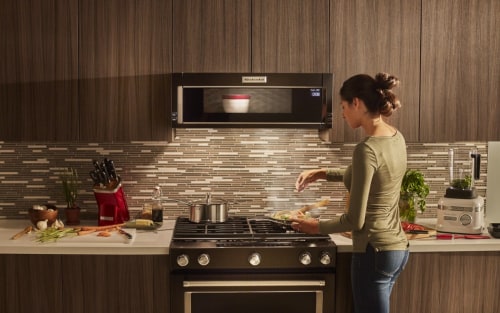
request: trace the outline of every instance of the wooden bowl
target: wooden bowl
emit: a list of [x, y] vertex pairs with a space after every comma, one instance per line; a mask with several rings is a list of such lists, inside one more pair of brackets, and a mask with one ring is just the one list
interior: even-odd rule
[[41, 221], [48, 220], [47, 225], [50, 226], [57, 220], [58, 212], [57, 208], [55, 206], [51, 205], [47, 205], [47, 210], [38, 210], [30, 209], [29, 212], [29, 216], [31, 221], [34, 226], [36, 226], [37, 222]]

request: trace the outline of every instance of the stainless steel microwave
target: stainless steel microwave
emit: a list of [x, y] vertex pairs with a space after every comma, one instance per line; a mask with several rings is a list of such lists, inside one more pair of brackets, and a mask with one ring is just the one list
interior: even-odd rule
[[172, 78], [172, 127], [266, 127], [327, 129], [332, 127], [332, 101], [333, 75], [326, 73], [173, 73]]

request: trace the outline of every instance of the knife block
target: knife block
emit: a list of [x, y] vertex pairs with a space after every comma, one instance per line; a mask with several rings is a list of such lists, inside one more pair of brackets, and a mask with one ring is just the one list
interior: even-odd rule
[[99, 187], [93, 189], [94, 193], [98, 206], [98, 225], [101, 226], [117, 224], [121, 224], [130, 219], [129, 214], [128, 208], [124, 192], [122, 186], [119, 181], [117, 185], [114, 189], [102, 188], [97, 188]]

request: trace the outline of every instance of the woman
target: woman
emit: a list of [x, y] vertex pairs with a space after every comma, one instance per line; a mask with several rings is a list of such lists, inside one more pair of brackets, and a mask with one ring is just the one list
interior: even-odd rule
[[392, 90], [400, 82], [397, 78], [385, 73], [378, 73], [375, 78], [363, 74], [354, 76], [345, 81], [340, 90], [343, 117], [350, 127], [354, 129], [361, 127], [366, 135], [365, 139], [357, 144], [353, 152], [352, 163], [344, 172], [325, 169], [315, 169], [302, 172], [296, 180], [296, 188], [299, 192], [305, 189], [310, 183], [320, 179], [331, 181], [343, 181], [350, 194], [349, 206], [346, 213], [339, 217], [330, 220], [300, 219], [293, 219], [292, 228], [302, 232], [323, 234], [352, 231], [353, 251], [351, 266], [351, 275], [355, 312], [389, 312], [390, 306], [389, 299], [394, 282], [406, 264], [409, 255], [407, 238], [401, 226], [399, 215], [398, 204], [401, 182], [407, 166], [406, 155], [406, 145], [403, 135], [396, 129], [383, 120], [382, 116], [389, 116], [402, 105]]

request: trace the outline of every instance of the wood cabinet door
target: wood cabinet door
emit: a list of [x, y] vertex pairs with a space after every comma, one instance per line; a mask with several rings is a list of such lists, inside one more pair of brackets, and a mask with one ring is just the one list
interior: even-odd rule
[[500, 20], [500, 2], [496, 0], [465, 0], [447, 1], [426, 0], [422, 2], [422, 67], [420, 96], [421, 100], [420, 139], [424, 142], [473, 141], [500, 140], [500, 60], [500, 38], [499, 34]]
[[355, 0], [332, 0], [330, 13], [331, 37], [330, 43], [331, 57], [331, 70], [334, 75], [334, 123], [332, 131], [332, 141], [345, 142], [359, 141], [364, 135], [361, 129], [352, 130], [343, 120], [338, 92], [343, 82], [350, 77], [357, 74], [368, 74], [372, 76], [379, 72], [387, 72], [396, 76], [400, 79], [401, 83], [395, 90], [401, 101], [402, 107], [389, 118], [389, 122], [400, 130], [408, 142], [418, 141], [420, 65], [420, 29], [421, 9], [419, 1], [405, 0], [383, 0], [377, 1]]
[[170, 120], [168, 112], [169, 91], [168, 74], [171, 68], [171, 0], [80, 0], [79, 70], [80, 138], [85, 141], [119, 141], [142, 140], [162, 140], [168, 138], [167, 124]]
[[170, 313], [170, 304], [168, 256], [164, 255], [63, 255], [62, 260], [63, 280], [63, 310], [58, 312], [88, 313], [86, 312], [101, 313], [117, 312], [128, 313]]
[[61, 260], [61, 256], [57, 255], [32, 255], [26, 254], [20, 255], [0, 254], [0, 312], [5, 313], [30, 313], [37, 312], [41, 313], [64, 312], [73, 312], [63, 310], [63, 295]]
[[78, 71], [78, 40], [78, 0], [46, 0], [42, 1], [20, 0], [0, 0], [0, 106], [2, 110], [0, 114], [0, 140], [15, 141], [33, 141], [74, 140], [78, 138], [78, 109], [77, 105], [78, 85], [77, 81]]
[[328, 0], [307, 1], [299, 0], [254, 0], [252, 12], [252, 72], [329, 72], [329, 7]]
[[250, 60], [251, 0], [173, 0], [173, 72], [249, 72], [251, 68]]

